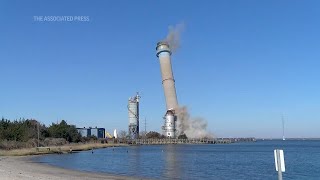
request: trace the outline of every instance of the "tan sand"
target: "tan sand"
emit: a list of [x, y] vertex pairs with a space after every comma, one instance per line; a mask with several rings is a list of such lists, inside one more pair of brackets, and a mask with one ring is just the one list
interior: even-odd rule
[[111, 147], [115, 147], [128, 146], [127, 144], [114, 144], [110, 143], [111, 144], [92, 143], [80, 144], [82, 143], [78, 144], [68, 144], [61, 146], [53, 146], [49, 147], [33, 148], [16, 149], [10, 150], [0, 150], [0, 156], [19, 156], [38, 155], [44, 154], [61, 153], [68, 153], [72, 148], [72, 151], [82, 151], [94, 149]]
[[31, 156], [18, 157], [14, 156], [0, 156], [0, 179], [3, 180], [74, 180], [82, 180], [113, 179], [121, 180], [128, 179], [133, 179], [135, 178], [121, 176], [101, 174], [97, 173], [83, 172], [65, 169], [31, 161]]

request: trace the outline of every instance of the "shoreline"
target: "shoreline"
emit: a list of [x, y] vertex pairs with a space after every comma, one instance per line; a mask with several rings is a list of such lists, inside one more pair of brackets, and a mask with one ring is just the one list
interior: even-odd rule
[[[68, 180], [72, 179], [87, 180], [93, 180], [102, 179], [113, 180], [142, 179], [140, 178], [136, 178], [104, 173], [93, 172], [85, 171], [81, 171], [70, 169], [61, 168], [61, 167], [39, 162], [34, 161], [33, 158], [40, 155], [47, 155], [57, 153], [70, 153], [70, 146], [72, 149], [72, 153], [78, 153], [76, 152], [91, 150], [92, 148], [97, 149], [112, 147], [125, 147], [129, 145], [123, 144], [109, 144], [91, 143], [89, 144], [72, 144], [60, 146], [46, 147], [41, 150], [37, 150], [37, 148], [32, 148], [9, 150], [0, 150], [0, 174], [1, 180], [44, 180], [48, 179], [53, 180]], [[47, 148], [51, 148], [48, 152]]]
[[21, 149], [5, 150], [0, 150], [0, 157], [5, 156], [24, 156], [37, 155], [52, 154], [56, 154], [75, 153], [81, 151], [87, 151], [87, 150], [104, 148], [113, 147], [117, 147], [130, 146], [127, 144], [116, 144], [110, 143], [112, 144], [92, 143], [89, 143], [85, 144], [68, 144], [60, 146], [40, 147], [41, 148], [34, 147], [36, 148], [25, 148]]
[[35, 156], [0, 156], [0, 175], [2, 180], [42, 180], [46, 179], [55, 180], [83, 179], [88, 180], [105, 179], [109, 180], [114, 179], [120, 180], [135, 179], [131, 177], [127, 177], [119, 175], [115, 175], [102, 173], [97, 173], [67, 169], [61, 168], [59, 167], [33, 161], [32, 158]]

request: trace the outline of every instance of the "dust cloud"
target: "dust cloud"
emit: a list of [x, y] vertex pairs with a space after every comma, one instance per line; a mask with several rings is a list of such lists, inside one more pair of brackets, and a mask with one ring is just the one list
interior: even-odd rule
[[202, 118], [192, 118], [190, 115], [186, 106], [182, 106], [184, 107], [179, 108], [177, 116], [178, 116], [177, 124], [179, 133], [180, 135], [184, 134], [189, 138], [213, 138], [214, 136], [212, 133], [207, 130], [207, 126], [208, 124], [206, 120]]

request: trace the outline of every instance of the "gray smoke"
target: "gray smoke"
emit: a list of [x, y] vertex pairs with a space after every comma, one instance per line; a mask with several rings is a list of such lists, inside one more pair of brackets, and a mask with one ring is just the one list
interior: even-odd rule
[[207, 121], [202, 118], [191, 118], [186, 106], [182, 106], [184, 107], [179, 108], [178, 113], [178, 119], [177, 123], [179, 134], [184, 134], [189, 138], [213, 138], [214, 136], [212, 133], [207, 130]]
[[168, 43], [172, 52], [175, 52], [180, 46], [180, 38], [181, 34], [183, 31], [185, 27], [185, 25], [182, 21], [182, 23], [177, 24], [174, 26], [169, 26], [169, 31], [166, 38], [163, 41]]

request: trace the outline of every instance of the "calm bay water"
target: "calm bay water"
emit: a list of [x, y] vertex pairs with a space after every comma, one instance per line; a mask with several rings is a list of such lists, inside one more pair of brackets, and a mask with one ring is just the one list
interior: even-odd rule
[[96, 149], [93, 154], [89, 151], [77, 153], [60, 155], [48, 155], [36, 157], [35, 161], [57, 166], [71, 169], [122, 175], [156, 179], [235, 179], [239, 180], [256, 179], [277, 179], [277, 173], [275, 170], [273, 149], [280, 148], [284, 150], [286, 166], [286, 171], [283, 175], [283, 179], [294, 179], [298, 180], [305, 179], [320, 179], [320, 141], [291, 141], [261, 141], [250, 143], [243, 143], [212, 145], [165, 145], [137, 146], [113, 148], [101, 149]]

